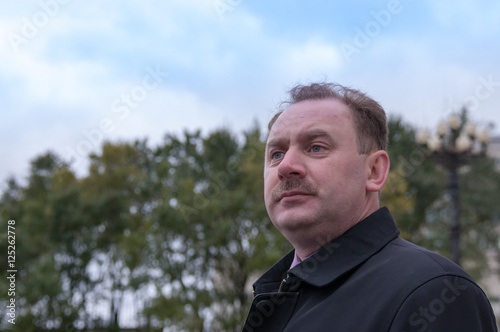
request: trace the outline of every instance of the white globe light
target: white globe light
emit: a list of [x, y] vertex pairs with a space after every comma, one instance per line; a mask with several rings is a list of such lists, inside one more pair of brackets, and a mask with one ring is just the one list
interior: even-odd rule
[[438, 124], [436, 132], [439, 136], [443, 136], [447, 134], [449, 127], [448, 129], [448, 124], [444, 121], [442, 121]]
[[442, 142], [440, 138], [437, 136], [433, 136], [428, 140], [427, 145], [429, 149], [430, 150], [434, 152], [434, 151], [438, 151], [440, 150], [442, 146]]
[[462, 134], [457, 138], [456, 143], [456, 147], [459, 152], [463, 152], [467, 151], [472, 148], [473, 143], [469, 136], [464, 134]]
[[461, 122], [460, 116], [457, 114], [454, 113], [450, 115], [448, 119], [448, 123], [449, 127], [453, 130], [457, 130], [460, 128]]
[[422, 129], [418, 131], [416, 135], [416, 139], [417, 143], [422, 144], [426, 144], [428, 141], [430, 137], [430, 134], [428, 130], [426, 129]]
[[472, 121], [468, 121], [464, 126], [464, 132], [471, 137], [475, 137], [476, 135], [476, 124]]
[[477, 136], [478, 141], [483, 144], [488, 144], [490, 141], [490, 136], [489, 131], [485, 128], [479, 132]]

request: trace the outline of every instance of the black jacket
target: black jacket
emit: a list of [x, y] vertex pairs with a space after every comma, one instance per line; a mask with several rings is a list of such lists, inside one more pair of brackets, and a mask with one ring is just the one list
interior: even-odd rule
[[346, 332], [415, 332], [483, 332], [497, 331], [495, 319], [488, 299], [468, 274], [451, 261], [437, 254], [417, 246], [398, 237], [399, 232], [387, 208], [381, 208], [289, 271], [294, 255], [293, 250], [273, 266], [253, 285], [255, 296], [243, 329], [244, 332], [260, 331], [271, 332], [318, 332], [323, 331]]

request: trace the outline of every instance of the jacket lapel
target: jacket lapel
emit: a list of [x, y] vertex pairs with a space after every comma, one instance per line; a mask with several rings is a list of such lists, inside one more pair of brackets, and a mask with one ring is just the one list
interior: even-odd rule
[[323, 287], [333, 282], [344, 274], [357, 267], [399, 235], [399, 231], [396, 226], [388, 209], [384, 207], [375, 212], [357, 224], [345, 233], [322, 248], [313, 255], [299, 264], [289, 271], [290, 274], [315, 287]]

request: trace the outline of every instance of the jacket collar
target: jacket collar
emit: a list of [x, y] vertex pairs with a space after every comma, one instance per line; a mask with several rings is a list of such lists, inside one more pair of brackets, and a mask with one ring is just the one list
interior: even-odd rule
[[299, 264], [292, 269], [288, 270], [294, 256], [294, 250], [290, 252], [266, 272], [254, 285], [255, 293], [274, 291], [265, 286], [277, 283], [288, 274], [296, 277], [304, 282], [316, 287], [326, 286], [365, 261], [398, 236], [399, 232], [388, 209], [384, 207], [373, 213], [340, 236], [323, 247], [310, 257]]

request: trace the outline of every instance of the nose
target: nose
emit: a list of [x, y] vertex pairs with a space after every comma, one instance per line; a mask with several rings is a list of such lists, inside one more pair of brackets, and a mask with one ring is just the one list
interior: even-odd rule
[[300, 152], [294, 149], [289, 149], [285, 154], [278, 167], [278, 176], [280, 180], [295, 177], [301, 178], [305, 176], [306, 170], [304, 163], [303, 157]]

